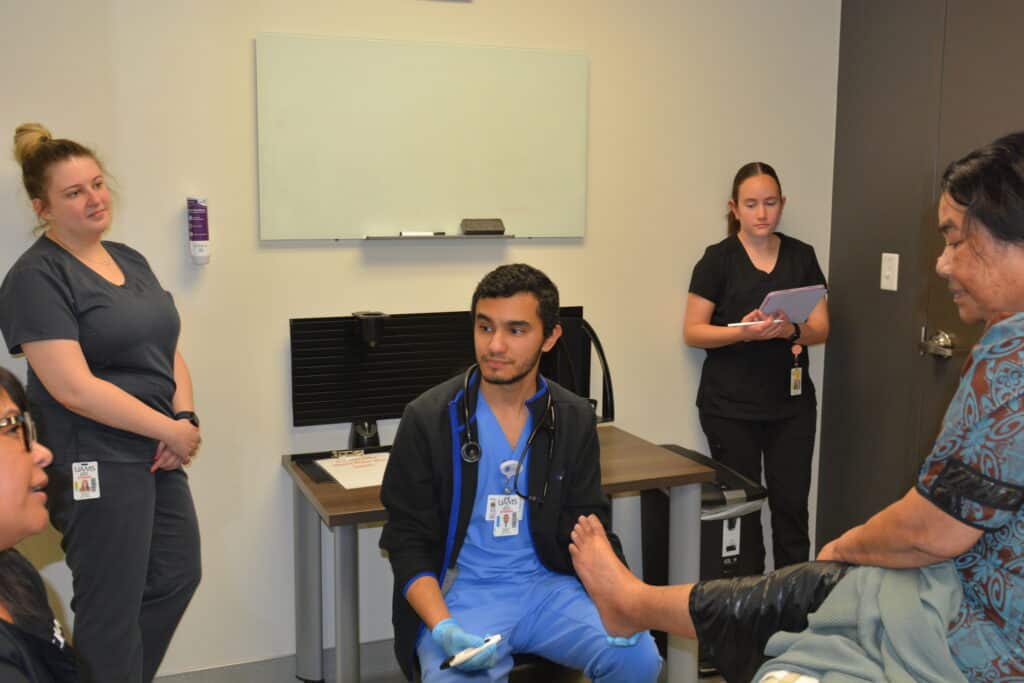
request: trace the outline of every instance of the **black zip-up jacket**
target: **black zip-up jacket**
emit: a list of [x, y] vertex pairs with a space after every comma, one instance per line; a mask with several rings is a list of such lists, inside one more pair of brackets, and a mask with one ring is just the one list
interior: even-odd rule
[[[382, 533], [380, 547], [388, 552], [394, 576], [393, 615], [396, 655], [405, 675], [412, 681], [415, 669], [415, 644], [423, 624], [404, 596], [413, 580], [427, 574], [435, 577], [444, 588], [446, 572], [456, 566], [472, 512], [477, 483], [478, 463], [466, 463], [460, 453], [465, 428], [463, 401], [469, 400], [469, 415], [474, 416], [480, 377], [476, 372], [466, 397], [463, 390], [464, 376], [459, 375], [425, 392], [406, 407], [396, 435], [381, 488], [381, 498], [389, 516]], [[610, 522], [610, 503], [602, 491], [595, 412], [587, 401], [547, 379], [555, 415], [555, 440], [550, 462], [546, 462], [551, 429], [541, 427], [531, 448], [528, 474], [530, 494], [547, 490], [544, 502], [529, 502], [530, 535], [541, 563], [553, 571], [574, 575], [568, 548], [572, 528], [580, 515], [596, 514], [607, 529]], [[547, 399], [542, 391], [529, 402], [533, 425], [543, 420]], [[622, 557], [620, 542], [610, 531], [608, 535], [617, 554]]]

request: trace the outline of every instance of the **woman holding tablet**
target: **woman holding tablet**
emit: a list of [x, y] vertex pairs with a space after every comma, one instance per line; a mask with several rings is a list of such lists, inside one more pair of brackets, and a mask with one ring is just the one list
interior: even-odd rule
[[[816, 396], [808, 371], [807, 346], [824, 342], [830, 329], [825, 299], [815, 305], [806, 321], [791, 321], [782, 311], [768, 315], [757, 308], [771, 291], [826, 284], [812, 246], [776, 231], [786, 202], [776, 171], [764, 162], [751, 162], [738, 169], [733, 182], [728, 215], [728, 237], [709, 247], [694, 268], [690, 283], [683, 328], [685, 344], [707, 350], [697, 400], [701, 424], [707, 438], [711, 456], [756, 482], [761, 482], [762, 457], [771, 513], [775, 568], [808, 560], [810, 551], [807, 507], [816, 424]], [[764, 547], [759, 539], [754, 554], [763, 570]], [[735, 322], [754, 323], [729, 327]]]

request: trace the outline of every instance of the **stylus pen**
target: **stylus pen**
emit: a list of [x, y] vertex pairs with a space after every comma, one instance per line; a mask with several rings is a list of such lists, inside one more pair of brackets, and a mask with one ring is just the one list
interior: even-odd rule
[[785, 322], [781, 320], [762, 321], [757, 321], [741, 322], [731, 323], [726, 326], [733, 327], [748, 326], [762, 323], [766, 322], [777, 323]]
[[448, 658], [440, 665], [440, 669], [443, 670], [460, 665], [491, 645], [501, 640], [501, 635], [497, 634], [486, 638], [480, 646], [465, 649]]

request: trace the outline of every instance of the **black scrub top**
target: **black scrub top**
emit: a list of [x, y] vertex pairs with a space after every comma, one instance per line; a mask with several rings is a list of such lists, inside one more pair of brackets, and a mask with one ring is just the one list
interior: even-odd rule
[[[142, 254], [118, 242], [102, 242], [125, 276], [125, 284], [115, 286], [47, 237], [42, 236], [16, 261], [0, 286], [0, 329], [10, 353], [21, 353], [22, 343], [47, 340], [77, 340], [93, 375], [110, 382], [155, 410], [169, 416], [173, 415], [172, 402], [175, 391], [174, 360], [181, 323], [170, 293], [164, 290]], [[148, 437], [109, 427], [67, 410], [50, 395], [29, 366], [27, 389], [30, 409], [40, 428], [40, 440], [53, 450], [56, 465], [85, 460], [129, 463], [152, 462], [158, 442]]]
[[[784, 338], [756, 342], [745, 342], [709, 349], [704, 363], [696, 403], [702, 412], [721, 417], [752, 420], [774, 420], [793, 416], [803, 409], [816, 406], [815, 390], [808, 373], [809, 356], [806, 345], [796, 362], [803, 368], [802, 395], [790, 397], [790, 371], [795, 364], [790, 344]], [[716, 304], [709, 323], [721, 326], [738, 321], [760, 305], [766, 294], [771, 291], [826, 283], [812, 246], [781, 233], [776, 233], [781, 241], [775, 268], [769, 273], [758, 270], [751, 261], [738, 237], [732, 236], [708, 247], [693, 271], [688, 291]]]
[[25, 604], [5, 604], [15, 620], [13, 624], [0, 620], [0, 680], [4, 683], [75, 683], [79, 680], [75, 658], [47, 602], [44, 585], [36, 569], [14, 549], [0, 550], [0, 581], [3, 585], [0, 592], [10, 599], [15, 596]]

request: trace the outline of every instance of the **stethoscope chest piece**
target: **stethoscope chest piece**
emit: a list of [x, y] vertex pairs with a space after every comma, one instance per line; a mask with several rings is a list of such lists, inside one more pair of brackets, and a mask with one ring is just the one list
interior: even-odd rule
[[[465, 438], [466, 440], [461, 447], [460, 453], [463, 461], [470, 464], [479, 462], [482, 455], [482, 448], [474, 433], [469, 408], [469, 385], [472, 374], [479, 366], [473, 365], [465, 374], [463, 382], [463, 414], [466, 433]], [[543, 417], [533, 429], [527, 440], [526, 447], [523, 451], [524, 455], [533, 444], [535, 437], [542, 427], [546, 427], [551, 433], [551, 439], [548, 444], [548, 459], [550, 460], [553, 444], [555, 429], [555, 413], [551, 393], [549, 388], [546, 398], [546, 405]]]
[[480, 445], [474, 440], [470, 440], [463, 444], [461, 448], [461, 456], [464, 461], [468, 463], [475, 463], [480, 460], [482, 453]]

